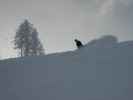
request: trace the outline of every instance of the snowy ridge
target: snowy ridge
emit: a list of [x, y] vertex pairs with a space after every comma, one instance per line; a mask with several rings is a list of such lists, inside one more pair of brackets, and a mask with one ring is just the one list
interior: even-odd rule
[[120, 43], [116, 42], [111, 43], [109, 42], [104, 42], [97, 41], [93, 41], [93, 43], [89, 43], [84, 47], [76, 51], [49, 55], [45, 56], [34, 57], [30, 57], [11, 59], [0, 61], [0, 80], [1, 78], [0, 87], [0, 100], [133, 100], [133, 76], [133, 41], [123, 42]]

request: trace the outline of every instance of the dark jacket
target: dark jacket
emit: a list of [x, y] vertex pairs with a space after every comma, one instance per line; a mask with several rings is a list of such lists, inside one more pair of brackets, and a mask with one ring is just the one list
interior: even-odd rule
[[75, 40], [77, 48], [80, 48], [84, 45], [81, 43], [82, 42], [76, 39]]

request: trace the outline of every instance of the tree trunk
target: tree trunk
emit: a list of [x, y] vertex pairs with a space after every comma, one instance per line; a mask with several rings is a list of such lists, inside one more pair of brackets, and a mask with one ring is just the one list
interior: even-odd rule
[[21, 47], [21, 58], [22, 56], [23, 58], [23, 53], [22, 52], [23, 52]]

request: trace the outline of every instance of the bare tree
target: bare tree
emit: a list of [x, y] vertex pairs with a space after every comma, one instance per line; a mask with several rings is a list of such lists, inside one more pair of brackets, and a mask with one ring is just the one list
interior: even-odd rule
[[38, 33], [31, 23], [30, 24], [28, 20], [24, 20], [24, 21], [19, 27], [16, 33], [14, 41], [15, 47], [15, 49], [18, 49], [20, 51], [21, 57], [25, 56], [40, 55], [44, 54], [43, 46], [41, 44], [38, 37]]

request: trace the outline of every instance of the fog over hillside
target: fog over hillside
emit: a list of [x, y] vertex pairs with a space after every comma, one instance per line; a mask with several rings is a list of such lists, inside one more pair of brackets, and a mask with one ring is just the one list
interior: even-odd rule
[[74, 51], [61, 53], [35, 57], [27, 57], [11, 59], [0, 61], [0, 100], [133, 100], [133, 76], [133, 41], [119, 42], [113, 37], [102, 37], [104, 38], [94, 40], [90, 42], [80, 49]]

